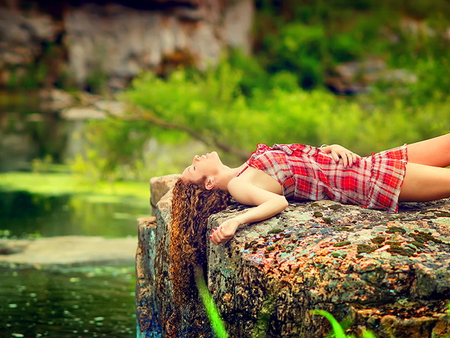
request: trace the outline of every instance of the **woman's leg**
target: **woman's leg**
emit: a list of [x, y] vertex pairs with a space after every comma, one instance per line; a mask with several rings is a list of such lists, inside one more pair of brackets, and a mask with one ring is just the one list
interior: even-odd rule
[[441, 136], [419, 142], [410, 144], [408, 144], [408, 158], [409, 162], [414, 163], [427, 165], [432, 166], [441, 167], [445, 167], [450, 166], [450, 134], [446, 134]]
[[401, 190], [399, 198], [400, 201], [430, 201], [450, 197], [450, 169], [441, 168], [437, 167], [414, 163], [408, 163], [406, 167], [406, 173]]

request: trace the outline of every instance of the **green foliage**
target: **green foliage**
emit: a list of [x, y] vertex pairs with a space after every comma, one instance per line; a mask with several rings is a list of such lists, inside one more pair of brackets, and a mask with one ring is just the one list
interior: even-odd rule
[[[270, 75], [255, 58], [248, 57], [238, 50], [231, 50], [227, 59], [231, 68], [241, 74], [241, 77], [238, 84], [239, 88], [243, 95], [248, 97], [252, 95], [253, 92], [259, 90], [266, 91], [271, 88], [270, 79]], [[297, 77], [291, 73], [287, 73], [292, 75], [294, 81], [292, 82], [296, 85]]]
[[148, 125], [142, 121], [124, 121], [113, 118], [108, 118], [103, 120], [92, 120], [88, 122], [83, 131], [85, 149], [84, 153], [77, 154], [76, 158], [71, 161], [71, 167], [74, 172], [79, 173], [94, 180], [105, 180], [112, 181], [120, 179], [140, 179], [144, 165], [144, 144], [149, 139], [148, 129]]
[[51, 155], [46, 155], [43, 159], [39, 159], [37, 158], [32, 161], [32, 171], [35, 173], [49, 172], [52, 166], [53, 159]]
[[64, 74], [61, 74], [63, 59], [63, 47], [56, 42], [42, 42], [40, 53], [35, 59], [33, 63], [25, 64], [4, 64], [9, 73], [8, 83], [6, 85], [7, 88], [13, 90], [23, 90], [38, 89], [44, 86], [61, 85], [66, 81], [63, 81]]
[[[328, 312], [323, 310], [319, 310], [318, 309], [314, 310], [310, 310], [311, 314], [324, 316], [331, 324], [332, 326], [333, 334], [332, 336], [336, 338], [357, 338], [353, 335], [346, 335], [343, 326]], [[373, 332], [367, 330], [363, 330], [361, 337], [364, 338], [376, 338], [376, 337]]]
[[212, 327], [213, 331], [218, 338], [227, 338], [228, 336], [225, 326], [221, 318], [217, 308], [206, 285], [203, 275], [202, 271], [196, 270], [196, 283], [199, 293], [201, 299], [206, 311]]
[[332, 326], [333, 331], [336, 338], [347, 338], [348, 336], [346, 335], [344, 330], [337, 320], [329, 313], [323, 310], [311, 310], [311, 313], [315, 315], [319, 315], [323, 316], [329, 321]]
[[[199, 74], [193, 76], [184, 71], [176, 71], [166, 80], [161, 79], [150, 73], [144, 74], [133, 81], [133, 86], [124, 94], [124, 99], [131, 103], [151, 112], [158, 118], [171, 124], [181, 127], [187, 127], [194, 133], [207, 140], [216, 140], [220, 142], [228, 142], [228, 138], [233, 138], [236, 145], [243, 145], [246, 138], [245, 133], [236, 133], [235, 128], [231, 128], [234, 122], [240, 122], [247, 117], [248, 110], [244, 97], [240, 91], [239, 84], [242, 75], [227, 64], [222, 64], [222, 66], [210, 71], [203, 75]], [[172, 131], [173, 139], [177, 141], [183, 141], [182, 134]], [[163, 129], [154, 130], [153, 136], [161, 137]]]
[[107, 86], [108, 76], [105, 71], [99, 68], [95, 69], [93, 69], [88, 75], [85, 81], [85, 85], [86, 89], [90, 92], [97, 93], [105, 93], [107, 90]]
[[[159, 162], [142, 150], [146, 139], [154, 139], [165, 145], [187, 144], [192, 137], [204, 142], [209, 149], [224, 144], [247, 153], [253, 150], [256, 143], [305, 143], [314, 145], [339, 143], [363, 155], [438, 135], [449, 131], [448, 118], [450, 114], [450, 60], [448, 52], [448, 41], [442, 37], [449, 24], [438, 9], [447, 9], [448, 3], [442, 0], [430, 4], [424, 0], [412, 3], [368, 0], [310, 1], [287, 0], [282, 2], [273, 0], [258, 0], [254, 33], [255, 41], [254, 56], [248, 57], [237, 51], [231, 51], [218, 67], [204, 72], [180, 69], [163, 79], [151, 73], [143, 73], [133, 81], [132, 86], [120, 97], [133, 107], [133, 114], [143, 111], [154, 118], [131, 121], [108, 120], [90, 123], [86, 132], [88, 150], [73, 162], [73, 167], [79, 172], [102, 179], [132, 179], [144, 175], [163, 174], [181, 170], [186, 164]], [[388, 67], [402, 69], [398, 80], [381, 80], [366, 93], [350, 98], [336, 97], [323, 89], [324, 75], [328, 69], [342, 62], [361, 59], [374, 55], [387, 63]], [[221, 154], [227, 164], [239, 164], [243, 159], [235, 152]], [[418, 33], [405, 28], [403, 18], [412, 18]], [[93, 78], [103, 82], [101, 74]], [[103, 84], [92, 85], [100, 88]]]
[[325, 47], [324, 43], [325, 33], [321, 25], [310, 26], [295, 22], [287, 24], [281, 28], [279, 32], [266, 35], [263, 43], [266, 54], [266, 67], [270, 72], [275, 73], [286, 70], [297, 75], [299, 84], [304, 88], [312, 88], [323, 82], [323, 63], [327, 56], [325, 52]]
[[[372, 0], [309, 1], [286, 0], [281, 2], [273, 0], [256, 0], [257, 9], [255, 27], [255, 55], [265, 70], [273, 73], [284, 70], [292, 72], [297, 76], [299, 84], [305, 89], [320, 88], [323, 84], [323, 72], [338, 63], [376, 56], [386, 61], [393, 67], [415, 70], [417, 63], [431, 58], [445, 64], [448, 59], [448, 41], [443, 37], [449, 25], [448, 20], [443, 13], [450, 11], [450, 2], [443, 0], [430, 2], [425, 0], [411, 2], [383, 0], [379, 1]], [[433, 67], [431, 76], [440, 75], [439, 67]], [[420, 80], [429, 83], [425, 78]]]
[[[166, 80], [160, 79], [151, 74], [144, 74], [133, 82], [133, 87], [123, 96], [130, 103], [153, 112], [159, 119], [177, 125], [186, 127], [206, 139], [213, 139], [240, 149], [250, 152], [257, 142], [269, 143], [305, 143], [315, 145], [326, 143], [339, 143], [351, 148], [362, 155], [441, 134], [447, 131], [446, 116], [449, 116], [450, 104], [449, 99], [423, 104], [406, 102], [401, 98], [389, 98], [379, 104], [375, 99], [384, 94], [375, 94], [353, 99], [344, 99], [337, 97], [326, 91], [305, 91], [294, 85], [288, 73], [281, 73], [272, 81], [270, 90], [255, 89], [251, 97], [245, 97], [240, 90], [240, 75], [225, 63], [217, 70], [213, 70], [201, 76], [190, 77], [183, 71], [175, 72]], [[165, 135], [166, 131], [156, 128], [152, 128], [152, 136]], [[182, 133], [172, 131], [173, 139], [183, 141]], [[120, 124], [114, 126], [115, 133], [119, 132]], [[125, 141], [125, 137], [117, 145]]]

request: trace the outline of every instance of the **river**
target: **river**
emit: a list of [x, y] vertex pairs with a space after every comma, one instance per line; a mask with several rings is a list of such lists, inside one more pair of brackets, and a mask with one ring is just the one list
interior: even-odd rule
[[[35, 109], [36, 100], [0, 102], [0, 240], [35, 239], [59, 236], [99, 236], [107, 238], [137, 237], [137, 218], [150, 215], [148, 182], [135, 182], [134, 191], [140, 190], [139, 196], [131, 196], [134, 192], [128, 192], [121, 195], [116, 191], [109, 193], [104, 189], [99, 193], [63, 191], [69, 177], [62, 181], [59, 173], [38, 174], [29, 172], [31, 159], [42, 158], [49, 154], [57, 161], [63, 160], [67, 146], [68, 135], [59, 132], [68, 130], [57, 114], [49, 113], [42, 115]], [[119, 338], [136, 336], [135, 300], [135, 283], [134, 260], [127, 263], [112, 262], [82, 265], [78, 264], [51, 266], [36, 264], [32, 265], [0, 264], [0, 337], [47, 337], [64, 338], [87, 337], [110, 337]], [[48, 191], [39, 191], [38, 185], [47, 186], [44, 181], [48, 180]], [[4, 253], [0, 242], [0, 254]]]
[[[135, 280], [134, 263], [124, 264], [107, 263], [108, 264], [81, 266], [66, 266], [48, 267], [36, 265], [32, 267], [13, 265], [0, 265], [0, 337], [63, 337], [67, 338], [84, 337], [135, 337], [135, 312], [134, 299]], [[54, 236], [80, 235], [85, 236], [103, 236], [109, 238], [128, 236], [136, 236], [136, 218], [147, 213], [149, 208], [131, 206], [118, 203], [82, 202], [72, 203], [73, 196], [47, 196], [22, 192], [0, 192], [0, 230], [3, 237], [16, 238], [34, 238]], [[83, 217], [83, 209], [91, 213], [91, 217]]]

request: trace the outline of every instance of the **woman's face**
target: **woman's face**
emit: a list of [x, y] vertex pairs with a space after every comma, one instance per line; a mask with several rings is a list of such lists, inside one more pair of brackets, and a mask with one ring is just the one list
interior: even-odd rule
[[201, 156], [198, 155], [194, 156], [192, 164], [186, 168], [183, 172], [181, 176], [184, 180], [195, 182], [200, 180], [204, 177], [215, 175], [218, 171], [219, 167], [222, 163], [217, 153], [214, 151]]

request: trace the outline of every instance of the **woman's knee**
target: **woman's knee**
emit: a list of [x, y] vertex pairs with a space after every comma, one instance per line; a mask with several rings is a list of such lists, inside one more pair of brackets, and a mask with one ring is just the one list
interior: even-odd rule
[[450, 170], [448, 169], [436, 167], [413, 163], [408, 163], [406, 169], [406, 174], [400, 191], [399, 200], [402, 201], [427, 201], [450, 197]]

